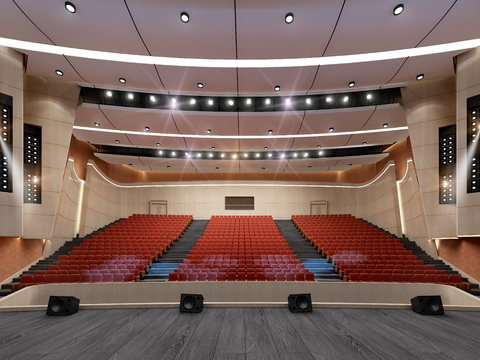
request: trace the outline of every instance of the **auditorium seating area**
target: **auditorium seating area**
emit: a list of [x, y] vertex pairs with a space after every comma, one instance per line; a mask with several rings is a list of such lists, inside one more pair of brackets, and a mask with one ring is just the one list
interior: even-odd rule
[[187, 257], [174, 272], [169, 274], [169, 281], [314, 281], [314, 274], [305, 269], [281, 235], [271, 216], [212, 216], [205, 231]]
[[83, 240], [82, 244], [73, 248], [68, 255], [60, 255], [57, 261], [50, 265], [47, 270], [38, 270], [33, 274], [22, 275], [20, 283], [15, 290], [31, 285], [50, 283], [106, 282], [120, 282], [139, 281], [152, 262], [157, 260], [182, 234], [191, 222], [194, 217], [179, 215], [153, 215], [136, 214], [117, 222], [110, 227]]
[[302, 234], [318, 251], [323, 256], [333, 263], [340, 277], [345, 281], [380, 282], [400, 282], [437, 283], [453, 285], [468, 291], [468, 284], [463, 283], [460, 274], [447, 274], [445, 270], [438, 270], [432, 265], [425, 265], [423, 260], [418, 260], [411, 250], [406, 250], [400, 239], [396, 238], [358, 218], [348, 214], [338, 215], [300, 215], [292, 216], [292, 221]]

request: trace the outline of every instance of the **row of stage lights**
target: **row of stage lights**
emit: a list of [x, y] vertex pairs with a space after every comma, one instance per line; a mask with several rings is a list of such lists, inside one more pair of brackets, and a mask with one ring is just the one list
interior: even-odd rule
[[88, 88], [82, 88], [81, 99], [87, 103], [142, 108], [150, 108], [172, 110], [195, 111], [246, 112], [283, 111], [301, 111], [356, 107], [401, 103], [400, 88], [345, 93], [293, 96], [245, 97], [232, 97], [198, 96], [155, 94]]

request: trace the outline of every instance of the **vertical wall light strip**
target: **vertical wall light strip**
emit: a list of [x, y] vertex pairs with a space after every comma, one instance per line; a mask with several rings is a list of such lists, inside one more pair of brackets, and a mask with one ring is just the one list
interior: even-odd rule
[[24, 203], [28, 203], [41, 204], [41, 174], [42, 170], [41, 161], [41, 127], [33, 126], [34, 125], [24, 124]]
[[456, 125], [452, 125], [439, 128], [439, 204], [452, 204], [456, 203]]
[[13, 141], [12, 143], [13, 135], [13, 118], [12, 114], [13, 104], [13, 97], [0, 93], [0, 110], [1, 126], [0, 149], [0, 192], [13, 192], [12, 175], [13, 177]]
[[467, 145], [467, 193], [471, 193], [480, 192], [478, 174], [480, 170], [480, 150], [478, 146], [479, 126], [478, 118], [480, 109], [480, 95], [467, 99], [467, 137], [466, 141]]

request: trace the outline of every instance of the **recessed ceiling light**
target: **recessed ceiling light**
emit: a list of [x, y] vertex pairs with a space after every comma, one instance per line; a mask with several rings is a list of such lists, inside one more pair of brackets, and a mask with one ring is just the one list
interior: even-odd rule
[[197, 84], [198, 89], [199, 88], [203, 88], [204, 86], [204, 84], [200, 82], [198, 83]]
[[167, 169], [170, 169], [170, 165], [167, 165]]
[[268, 157], [272, 157], [272, 153], [268, 153]]
[[268, 97], [266, 100], [265, 98], [265, 104], [268, 105], [272, 102], [271, 101]]
[[424, 78], [424, 74], [420, 74], [416, 76], [416, 80], [419, 81], [423, 79]]
[[231, 99], [228, 100], [228, 105], [233, 106], [234, 105], [234, 101]]
[[201, 153], [197, 153], [197, 157], [199, 158], [203, 155]]
[[275, 91], [279, 91], [280, 90], [280, 86], [278, 85], [277, 84], [274, 88]]
[[117, 143], [117, 144], [121, 142], [117, 139], [116, 141], [115, 139], [115, 143]]
[[265, 167], [262, 167], [262, 171], [265, 171]]
[[283, 152], [281, 155], [281, 158], [285, 158], [285, 154]]
[[113, 95], [112, 91], [106, 91], [106, 93], [105, 93], [107, 97], [112, 97]]
[[238, 158], [237, 157], [237, 154], [233, 154], [232, 157], [234, 159]]
[[244, 153], [244, 158], [247, 158], [248, 157], [248, 153]]
[[268, 130], [268, 134], [273, 134], [273, 130]]
[[158, 146], [162, 145], [158, 142], [155, 144]]
[[176, 98], [171, 98], [171, 102], [172, 106], [175, 106], [177, 102]]
[[323, 151], [319, 151], [318, 154], [320, 156], [324, 155], [323, 154]]
[[308, 169], [311, 169], [313, 167], [310, 165], [309, 164]]
[[191, 158], [191, 154], [189, 153], [185, 153], [185, 154], [187, 158]]
[[123, 84], [127, 83], [126, 82], [126, 79], [124, 78], [119, 78], [119, 82]]
[[370, 94], [367, 94], [366, 98], [369, 100], [373, 99], [372, 98], [372, 94], [368, 93]]
[[59, 76], [63, 76], [63, 71], [59, 70], [55, 70], [55, 73]]
[[94, 126], [96, 127], [100, 127], [100, 123], [96, 122], [94, 122]]
[[174, 150], [171, 154], [172, 156], [176, 156], [176, 152]]
[[285, 103], [287, 106], [290, 105], [291, 99], [289, 98], [288, 97], [285, 101]]
[[216, 167], [215, 170], [219, 170], [219, 167]]
[[76, 13], [76, 7], [72, 2], [68, 1], [66, 2], [65, 3], [65, 7], [68, 12], [72, 13]]
[[154, 95], [150, 95], [149, 99], [150, 99], [151, 102], [155, 103], [156, 101], [156, 97]]
[[261, 157], [260, 156], [259, 152], [258, 154], [257, 152], [255, 156], [257, 157], [255, 158], [257, 158]]
[[131, 163], [127, 164], [131, 167], [134, 165]]
[[294, 19], [294, 17], [293, 13], [287, 13], [285, 16], [285, 22], [288, 24], [292, 23]]
[[163, 151], [161, 150], [158, 151], [159, 155], [163, 155]]
[[268, 150], [268, 147], [266, 146], [265, 145], [264, 150]]
[[367, 145], [367, 142], [363, 141], [365, 142], [362, 142], [362, 145], [365, 146]]
[[294, 153], [293, 156], [296, 157], [299, 155], [296, 153]]
[[306, 152], [302, 155], [305, 157], [308, 157], [309, 153], [308, 155], [308, 152]]
[[353, 165], [352, 164], [348, 164], [348, 167], [352, 167]]
[[180, 17], [180, 18], [182, 22], [187, 23], [189, 22], [189, 14], [186, 12], [181, 12]]
[[384, 123], [382, 126], [383, 128], [387, 128], [388, 127], [388, 123]]
[[129, 100], [133, 100], [134, 98], [134, 94], [133, 93], [129, 93], [128, 92], [127, 97]]
[[212, 146], [211, 149], [214, 150], [215, 150], [215, 146]]
[[351, 81], [348, 83], [348, 87], [349, 87], [351, 88], [355, 86], [355, 81]]
[[393, 14], [396, 16], [400, 15], [404, 10], [404, 4], [399, 4], [395, 6], [393, 10]]
[[332, 102], [332, 98], [331, 97], [327, 97], [326, 100], [327, 104], [328, 103]]
[[245, 102], [246, 102], [247, 105], [251, 105], [252, 104], [252, 100], [249, 98], [247, 98]]
[[196, 101], [193, 97], [190, 101], [190, 104], [193, 105], [197, 102]]
[[317, 148], [321, 148], [321, 145], [317, 145]]
[[144, 130], [146, 131], [150, 131], [150, 127], [146, 126]]
[[310, 105], [311, 103], [311, 99], [309, 98], [306, 99], [306, 104]]
[[208, 135], [209, 134], [211, 133], [211, 129], [207, 129], [206, 131]]
[[209, 158], [212, 158], [213, 156], [212, 152], [211, 154], [210, 152], [208, 155]]
[[348, 96], [344, 96], [343, 101], [344, 102], [348, 102], [349, 98]]
[[332, 128], [331, 126], [329, 129], [329, 132], [333, 132], [334, 130], [333, 126]]

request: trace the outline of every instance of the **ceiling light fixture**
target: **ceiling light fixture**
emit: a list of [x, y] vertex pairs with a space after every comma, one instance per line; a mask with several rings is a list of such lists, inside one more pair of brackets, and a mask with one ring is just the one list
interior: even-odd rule
[[127, 164], [131, 167], [134, 165], [131, 163]]
[[349, 98], [350, 97], [346, 96], [343, 98], [343, 102], [348, 102]]
[[180, 17], [180, 18], [182, 22], [187, 23], [189, 22], [189, 14], [186, 12], [181, 12]]
[[207, 102], [209, 106], [212, 106], [214, 103], [215, 102], [211, 99], [207, 99], [209, 100]]
[[257, 152], [255, 156], [257, 157], [255, 158], [257, 158], [261, 157], [260, 156], [259, 152], [258, 154]]
[[264, 150], [268, 150], [268, 147], [266, 146], [265, 145]]
[[150, 131], [150, 127], [147, 126], [143, 129], [146, 131]]
[[277, 84], [274, 88], [274, 91], [279, 91], [280, 90], [280, 86], [278, 85]]
[[348, 164], [348, 167], [352, 167], [353, 165], [352, 164]]
[[66, 2], [65, 3], [65, 8], [68, 12], [72, 13], [76, 13], [76, 7], [72, 2], [68, 1]]
[[317, 145], [317, 148], [321, 148], [321, 145]]
[[348, 87], [349, 87], [351, 88], [355, 86], [355, 81], [351, 81], [348, 83]]
[[219, 167], [216, 167], [215, 170], [219, 170]]
[[149, 100], [150, 98], [150, 102], [155, 103], [156, 101], [156, 97], [154, 95], [150, 95]]
[[313, 167], [310, 165], [309, 164], [308, 169], [311, 169]]
[[365, 146], [367, 145], [367, 142], [363, 141], [365, 142], [362, 142], [362, 145]]
[[204, 84], [200, 82], [198, 83], [197, 84], [198, 89], [199, 88], [203, 88], [204, 86]]
[[285, 21], [287, 24], [291, 24], [294, 20], [294, 16], [293, 13], [287, 13], [285, 16]]
[[158, 146], [162, 145], [158, 142], [155, 144]]
[[331, 126], [329, 129], [329, 132], [333, 132], [334, 130], [333, 126], [332, 128]]
[[228, 100], [228, 105], [233, 106], [234, 105], [234, 101], [231, 99]]
[[211, 129], [207, 129], [206, 131], [208, 135], [209, 134], [211, 133]]
[[190, 101], [191, 106], [192, 105], [196, 104], [196, 101], [193, 97]]
[[112, 91], [106, 91], [106, 93], [105, 93], [107, 97], [112, 97], [113, 95]]
[[326, 100], [327, 104], [328, 103], [332, 102], [332, 98], [331, 97], [327, 97]]
[[423, 79], [424, 79], [424, 74], [420, 74], [416, 76], [416, 80], [419, 81]]
[[266, 170], [265, 167], [262, 167], [262, 171], [265, 171]]
[[134, 94], [133, 93], [129, 93], [128, 92], [127, 97], [129, 100], [133, 100], [134, 98]]
[[167, 169], [170, 169], [170, 165], [167, 165]]
[[382, 126], [383, 128], [387, 128], [388, 127], [388, 123], [384, 123]]
[[393, 14], [396, 16], [400, 15], [404, 10], [404, 4], [399, 4], [395, 6], [393, 10]]
[[119, 78], [119, 82], [123, 84], [127, 83], [126, 82], [126, 79], [124, 78]]
[[265, 98], [265, 103], [266, 105], [270, 105], [271, 101], [268, 97], [266, 100]]
[[368, 93], [370, 94], [367, 94], [366, 98], [368, 99], [366, 100], [371, 100], [372, 98], [372, 94]]
[[215, 146], [212, 146], [211, 149], [214, 150], [215, 150]]
[[117, 144], [121, 142], [117, 139], [116, 141], [115, 139], [115, 143], [117, 143]]
[[63, 71], [59, 70], [55, 70], [55, 73], [59, 76], [63, 76]]
[[96, 122], [94, 122], [94, 126], [96, 127], [100, 127], [100, 123]]
[[252, 100], [249, 98], [248, 97], [245, 101], [247, 105], [251, 105], [252, 104]]
[[311, 104], [311, 99], [309, 98], [306, 99], [306, 104], [309, 105]]
[[273, 134], [273, 130], [268, 130], [268, 134]]

